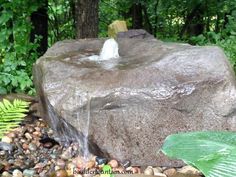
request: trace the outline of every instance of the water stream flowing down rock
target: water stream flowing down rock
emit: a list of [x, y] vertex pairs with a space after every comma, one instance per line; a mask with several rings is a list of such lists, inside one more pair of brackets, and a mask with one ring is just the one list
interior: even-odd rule
[[236, 130], [236, 101], [235, 76], [222, 50], [217, 47], [203, 47], [172, 43], [165, 43], [155, 39], [138, 39], [118, 38], [119, 50], [120, 57], [108, 60], [99, 61], [87, 60], [90, 56], [99, 54], [105, 40], [101, 39], [74, 40], [58, 42], [54, 45], [38, 60], [34, 67], [34, 80], [38, 94], [42, 103], [45, 118], [52, 128], [56, 131], [61, 142], [67, 143], [77, 140], [85, 152], [84, 137], [88, 138], [88, 147], [90, 152], [100, 156], [111, 157], [120, 160], [130, 159], [134, 165], [168, 165], [172, 164], [164, 157], [157, 153], [167, 135], [179, 132], [203, 130]]

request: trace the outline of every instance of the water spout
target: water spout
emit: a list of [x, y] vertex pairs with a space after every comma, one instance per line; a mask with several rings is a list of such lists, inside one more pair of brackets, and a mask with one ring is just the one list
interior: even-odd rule
[[114, 58], [119, 58], [118, 47], [118, 43], [112, 38], [107, 40], [106, 40], [101, 51], [99, 59], [102, 60], [108, 60]]
[[89, 60], [98, 61], [110, 60], [111, 59], [119, 58], [119, 54], [118, 49], [119, 51], [118, 43], [114, 40], [116, 39], [111, 38], [107, 40], [106, 40], [103, 45], [102, 49], [99, 56], [97, 55], [93, 55], [88, 57]]

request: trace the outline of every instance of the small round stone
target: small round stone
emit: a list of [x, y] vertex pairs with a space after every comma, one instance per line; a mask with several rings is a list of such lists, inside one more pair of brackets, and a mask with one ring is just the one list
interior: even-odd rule
[[149, 166], [144, 170], [144, 174], [147, 175], [154, 175], [154, 172], [152, 167], [150, 166]]
[[154, 175], [157, 173], [158, 174], [163, 172], [162, 168], [158, 167], [155, 167], [154, 169], [153, 167]]
[[15, 138], [16, 136], [17, 135], [13, 132], [11, 132], [6, 135], [11, 138]]
[[1, 140], [2, 142], [9, 143], [9, 144], [12, 143], [13, 140], [11, 140], [13, 139], [7, 136], [3, 136]]
[[64, 160], [60, 159], [59, 158], [56, 162], [56, 165], [60, 167], [62, 169], [64, 169], [66, 164]]
[[132, 171], [133, 174], [140, 174], [141, 173], [141, 169], [137, 167], [132, 167], [131, 171]]
[[12, 175], [6, 171], [5, 171], [1, 174], [2, 176], [0, 177], [12, 177]]
[[130, 160], [126, 160], [121, 163], [124, 168], [127, 168], [131, 166], [131, 161]]
[[23, 177], [23, 174], [20, 170], [16, 169], [15, 169], [12, 174], [13, 174], [13, 177]]
[[28, 141], [24, 138], [23, 138], [19, 140], [21, 141], [19, 142], [24, 143], [28, 143]]
[[54, 168], [55, 171], [59, 170], [63, 169], [62, 168], [56, 165]]
[[41, 169], [45, 167], [47, 165], [44, 163], [37, 163], [34, 167], [34, 169]]
[[93, 156], [92, 155], [91, 160], [96, 161], [96, 157], [98, 156]]
[[52, 159], [56, 159], [57, 157], [57, 155], [55, 154], [50, 154], [50, 156]]
[[47, 142], [43, 144], [43, 147], [49, 149], [53, 147], [55, 145], [51, 142]]
[[25, 137], [29, 140], [33, 139], [31, 138], [33, 137], [29, 134], [31, 133], [26, 132], [28, 133], [25, 133]]
[[14, 159], [9, 159], [8, 162], [10, 164], [14, 164], [15, 160], [14, 162]]
[[107, 163], [107, 159], [102, 157], [96, 157], [96, 161], [97, 165], [99, 165], [106, 164]]
[[41, 132], [37, 131], [33, 132], [33, 135], [36, 136], [40, 137], [42, 135]]
[[53, 130], [51, 129], [48, 130], [48, 135], [53, 135]]
[[26, 156], [20, 155], [17, 157], [21, 160], [24, 160], [26, 158], [24, 157]]
[[27, 155], [31, 154], [30, 150], [28, 148], [25, 152], [26, 156]]
[[113, 168], [117, 168], [119, 165], [117, 160], [111, 160], [108, 164]]
[[37, 147], [34, 143], [30, 143], [29, 146], [29, 150], [34, 151], [38, 150], [37, 149]]
[[30, 147], [29, 146], [27, 143], [23, 143], [22, 146], [23, 149], [26, 150]]
[[38, 127], [35, 127], [35, 131], [40, 132], [42, 130]]
[[6, 151], [0, 151], [0, 156], [4, 156], [6, 153]]
[[68, 148], [61, 154], [61, 158], [65, 160], [71, 159], [72, 157], [72, 148], [70, 147]]
[[192, 175], [201, 175], [202, 173], [198, 170], [195, 168], [191, 166], [187, 165], [188, 166], [185, 166], [178, 170], [179, 173], [187, 174]]
[[130, 167], [126, 168], [126, 171], [131, 171], [132, 169], [131, 165]]
[[73, 162], [75, 164], [77, 168], [81, 169], [84, 168], [84, 160], [80, 157], [79, 156], [75, 158], [72, 160], [72, 164]]
[[86, 163], [85, 168], [88, 169], [92, 169], [95, 165], [95, 161], [91, 160], [87, 162]]
[[80, 174], [74, 174], [74, 177], [84, 177]]
[[43, 171], [38, 174], [40, 175], [38, 176], [43, 177], [47, 176], [46, 173], [47, 175], [47, 170], [43, 170]]
[[170, 175], [170, 177], [176, 175], [177, 172], [176, 169], [172, 168], [165, 170], [163, 173], [167, 176], [169, 177]]
[[74, 163], [70, 162], [67, 164], [66, 170], [67, 169], [68, 176], [72, 176], [75, 172], [76, 169], [77, 171], [76, 165]]
[[33, 127], [28, 127], [28, 132], [31, 133], [35, 130], [34, 129]]
[[25, 169], [23, 172], [23, 176], [30, 177], [34, 176], [35, 172], [35, 170], [33, 169]]
[[24, 163], [21, 159], [17, 159], [14, 161], [14, 165], [18, 167], [22, 167], [24, 164]]
[[154, 176], [161, 177], [167, 177], [165, 174], [161, 173], [155, 173]]
[[59, 170], [55, 171], [55, 176], [53, 177], [68, 177], [68, 175], [66, 171], [64, 170]]
[[11, 144], [4, 142], [0, 142], [0, 149], [5, 151], [12, 152], [14, 150], [14, 146]]

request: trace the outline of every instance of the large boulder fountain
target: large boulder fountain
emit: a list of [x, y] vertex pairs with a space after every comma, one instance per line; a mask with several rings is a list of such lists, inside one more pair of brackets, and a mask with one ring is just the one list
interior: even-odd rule
[[222, 50], [217, 47], [201, 47], [184, 44], [165, 43], [155, 39], [136, 39], [120, 38], [118, 40], [120, 57], [107, 60], [98, 61], [88, 59], [95, 54], [99, 54], [105, 40], [101, 39], [74, 40], [58, 42], [47, 51], [45, 55], [38, 59], [34, 67], [34, 78], [37, 91], [43, 106], [45, 118], [58, 135], [62, 142], [78, 141], [81, 145], [84, 155], [87, 149], [94, 154], [123, 160], [128, 159], [135, 165], [166, 165], [171, 164], [162, 155], [158, 155], [158, 151], [161, 147], [164, 140], [168, 135], [179, 132], [206, 130], [236, 130], [236, 95], [234, 74]]

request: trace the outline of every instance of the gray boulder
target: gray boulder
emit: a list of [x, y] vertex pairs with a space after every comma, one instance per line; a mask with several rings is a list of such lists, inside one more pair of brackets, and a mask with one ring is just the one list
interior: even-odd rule
[[86, 148], [84, 137], [88, 136], [88, 145], [91, 153], [121, 160], [130, 159], [134, 165], [174, 165], [165, 157], [157, 153], [166, 137], [171, 134], [181, 132], [209, 130], [236, 130], [236, 103], [235, 76], [222, 50], [217, 47], [205, 47], [191, 46], [186, 44], [164, 43], [155, 39], [134, 39], [118, 38], [120, 58], [97, 62], [84, 59], [88, 56], [98, 54], [104, 43], [103, 39], [68, 41], [58, 42], [47, 51], [45, 55], [38, 59], [34, 67], [34, 82], [43, 107], [45, 118], [64, 143], [75, 140], [80, 142], [82, 147]]
[[117, 34], [117, 38], [132, 38], [147, 39], [154, 39], [154, 36], [149, 33], [146, 31], [142, 29], [131, 29], [129, 30], [124, 32], [120, 32]]

